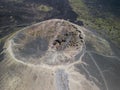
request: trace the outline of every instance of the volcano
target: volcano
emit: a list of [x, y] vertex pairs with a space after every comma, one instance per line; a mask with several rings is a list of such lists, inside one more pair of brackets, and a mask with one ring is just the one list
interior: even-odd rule
[[120, 69], [119, 71], [120, 65], [119, 50], [114, 47], [110, 42], [93, 32], [81, 26], [79, 26], [68, 21], [60, 19], [50, 19], [52, 20], [47, 20], [27, 27], [20, 30], [13, 34], [7, 39], [3, 48], [4, 58], [0, 63], [0, 90], [119, 90], [120, 86]]

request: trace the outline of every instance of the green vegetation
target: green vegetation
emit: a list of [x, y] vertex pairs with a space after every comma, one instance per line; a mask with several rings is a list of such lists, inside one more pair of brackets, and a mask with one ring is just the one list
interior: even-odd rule
[[40, 5], [36, 8], [40, 11], [47, 12], [52, 10], [53, 8], [49, 6], [44, 5]]
[[[120, 2], [119, 0], [109, 0], [109, 2], [106, 0], [69, 0], [70, 4], [70, 6], [69, 7], [69, 3], [64, 0], [58, 0], [57, 3], [53, 1], [52, 2], [48, 0], [8, 0], [2, 0], [2, 1], [0, 4], [0, 16], [1, 14], [0, 21], [0, 26], [3, 27], [7, 25], [11, 26], [16, 25], [24, 24], [25, 23], [30, 24], [34, 22], [38, 22], [52, 18], [59, 18], [67, 19], [71, 21], [75, 22], [75, 20], [83, 22], [85, 27], [96, 30], [101, 34], [108, 36], [109, 36], [110, 39], [116, 43], [120, 44], [120, 15], [119, 11], [120, 6], [118, 2]], [[10, 28], [0, 29], [1, 39], [8, 31], [8, 33], [12, 31], [7, 29], [9, 29]], [[72, 12], [73, 9], [74, 12]], [[72, 10], [70, 9], [72, 8]], [[71, 5], [71, 8], [70, 7]]]
[[[77, 20], [79, 21], [83, 21], [84, 25], [89, 28], [97, 30], [100, 34], [106, 35], [109, 36], [109, 37], [113, 42], [118, 44], [119, 46], [120, 44], [120, 18], [116, 16], [111, 12], [104, 11], [104, 9], [102, 10], [98, 9], [100, 8], [95, 8], [98, 7], [97, 4], [91, 5], [97, 1], [99, 0], [94, 0], [90, 2], [87, 4], [86, 5], [85, 0], [84, 1], [82, 0], [69, 0], [72, 8], [74, 12], [75, 11], [78, 15], [78, 16]], [[99, 5], [99, 7], [103, 7], [101, 6]]]

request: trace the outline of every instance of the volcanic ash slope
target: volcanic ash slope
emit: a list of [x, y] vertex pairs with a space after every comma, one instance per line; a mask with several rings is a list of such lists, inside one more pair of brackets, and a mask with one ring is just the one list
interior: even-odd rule
[[[47, 20], [20, 30], [7, 39], [4, 46], [4, 58], [5, 59], [0, 62], [0, 90], [113, 90], [109, 89], [110, 85], [105, 76], [106, 75], [102, 70], [98, 63], [97, 63], [101, 57], [102, 59], [103, 57], [105, 61], [111, 60], [118, 59], [115, 55], [107, 41], [97, 36], [91, 32], [84, 28], [76, 25], [67, 21], [63, 20], [55, 19], [51, 19], [53, 20]], [[98, 54], [99, 58], [96, 58]]]

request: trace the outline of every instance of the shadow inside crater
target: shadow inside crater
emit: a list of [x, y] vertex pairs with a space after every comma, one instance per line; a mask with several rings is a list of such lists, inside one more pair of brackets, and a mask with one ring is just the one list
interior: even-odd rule
[[44, 38], [39, 37], [35, 38], [36, 39], [29, 41], [31, 42], [27, 42], [22, 48], [18, 47], [17, 49], [19, 50], [15, 50], [14, 48], [14, 53], [16, 57], [16, 58], [21, 59], [21, 57], [28, 60], [28, 59], [33, 58], [39, 58], [43, 55], [45, 54], [45, 53], [48, 49], [48, 41]]

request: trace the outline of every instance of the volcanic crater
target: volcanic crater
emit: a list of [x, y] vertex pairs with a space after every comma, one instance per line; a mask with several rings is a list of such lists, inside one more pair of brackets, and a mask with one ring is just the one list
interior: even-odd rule
[[74, 59], [73, 59], [82, 49], [84, 42], [84, 37], [83, 32], [79, 30], [76, 26], [71, 23], [64, 20], [60, 20], [56, 19], [54, 20], [50, 20], [46, 22], [46, 21], [36, 24], [19, 31], [12, 36], [9, 41], [11, 50], [13, 54], [17, 61], [18, 60], [22, 62], [33, 64], [40, 64], [55, 65], [59, 65], [68, 64], [74, 62]]

